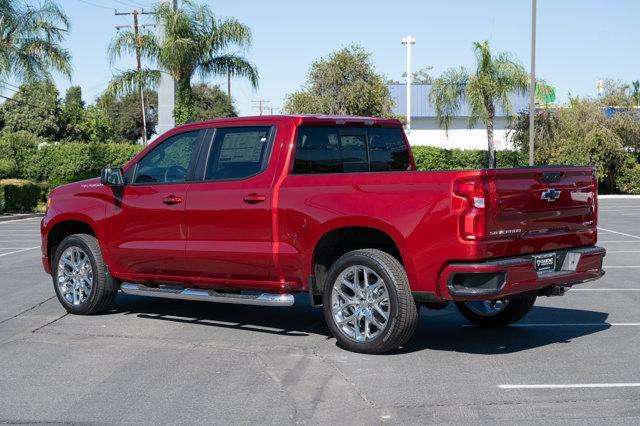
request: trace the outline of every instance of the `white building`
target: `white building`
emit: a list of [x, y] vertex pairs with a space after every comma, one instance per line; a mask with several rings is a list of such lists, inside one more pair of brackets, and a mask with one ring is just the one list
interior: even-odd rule
[[[457, 116], [453, 118], [447, 134], [438, 124], [435, 111], [427, 99], [432, 86], [424, 84], [413, 84], [411, 96], [411, 129], [408, 136], [411, 145], [428, 145], [446, 148], [481, 149], [487, 149], [487, 137], [486, 128], [482, 122], [478, 122], [474, 128], [468, 130], [469, 105], [462, 105]], [[508, 138], [508, 119], [503, 109], [496, 105], [496, 116], [494, 120], [494, 142], [496, 149], [505, 149], [511, 147]], [[400, 116], [406, 116], [406, 84], [389, 84], [388, 88], [395, 103], [393, 114]], [[510, 98], [514, 113], [528, 109], [529, 96], [525, 95], [513, 94]]]

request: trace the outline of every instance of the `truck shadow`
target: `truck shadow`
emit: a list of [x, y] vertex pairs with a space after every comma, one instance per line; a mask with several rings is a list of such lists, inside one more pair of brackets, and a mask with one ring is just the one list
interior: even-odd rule
[[474, 326], [464, 319], [452, 305], [435, 318], [423, 310], [418, 327], [413, 337], [404, 347], [389, 353], [398, 354], [426, 350], [434, 350], [475, 354], [503, 354], [523, 351], [552, 344], [569, 343], [573, 339], [604, 331], [611, 326], [607, 323], [608, 313], [575, 309], [535, 306], [525, 318], [514, 325], [502, 327], [484, 327]]
[[[390, 356], [425, 350], [433, 350], [477, 354], [501, 354], [518, 352], [558, 343], [568, 343], [573, 339], [603, 331], [611, 326], [606, 322], [608, 314], [603, 312], [549, 307], [535, 306], [526, 318], [513, 326], [490, 328], [473, 326], [461, 316], [452, 305], [441, 311], [430, 311], [423, 308], [417, 329], [412, 339], [403, 347], [385, 355]], [[297, 296], [295, 305], [288, 308], [279, 308], [160, 299], [119, 294], [111, 311], [112, 314], [135, 315], [141, 319], [145, 319], [198, 326], [205, 326], [295, 337], [317, 335], [335, 341], [324, 321], [322, 310], [310, 307], [306, 294]]]
[[119, 293], [110, 313], [119, 313], [127, 315], [137, 315], [139, 318], [186, 324], [251, 331], [262, 333], [301, 337], [315, 334], [329, 337], [330, 333], [325, 323], [321, 309], [315, 309], [310, 306], [307, 297], [297, 299], [295, 305], [287, 308], [279, 307], [268, 307], [244, 305], [163, 299], [150, 297], [134, 296]]

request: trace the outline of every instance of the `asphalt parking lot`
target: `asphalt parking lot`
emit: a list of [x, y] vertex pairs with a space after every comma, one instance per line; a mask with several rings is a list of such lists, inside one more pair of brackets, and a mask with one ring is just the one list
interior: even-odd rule
[[306, 296], [300, 296], [291, 308], [273, 308], [188, 302], [119, 295], [110, 313], [91, 317], [68, 316], [55, 297], [49, 276], [44, 273], [40, 262], [39, 219], [0, 222], [0, 423], [325, 423], [474, 423], [607, 422], [639, 424], [640, 412], [640, 199], [601, 199], [599, 244], [609, 250], [605, 262], [607, 274], [603, 279], [572, 290], [562, 297], [539, 298], [532, 312], [518, 324], [497, 330], [473, 327], [451, 307], [441, 311], [422, 310], [418, 329], [408, 346], [391, 354], [372, 356], [350, 353], [338, 347], [324, 324], [321, 311], [310, 308]]

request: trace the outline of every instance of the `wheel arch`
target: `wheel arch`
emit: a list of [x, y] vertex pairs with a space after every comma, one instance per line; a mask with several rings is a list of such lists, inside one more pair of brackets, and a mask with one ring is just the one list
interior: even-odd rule
[[98, 238], [95, 224], [86, 218], [73, 216], [61, 219], [52, 224], [50, 224], [46, 234], [46, 255], [50, 265], [56, 249], [63, 240], [67, 237], [74, 234], [88, 234], [96, 238]]
[[354, 250], [370, 248], [378, 249], [388, 253], [398, 260], [404, 267], [411, 282], [412, 265], [410, 260], [404, 253], [402, 240], [396, 232], [384, 226], [345, 224], [325, 229], [315, 241], [311, 257], [310, 274], [314, 279], [310, 282], [312, 294], [321, 294], [324, 283], [324, 275], [335, 261], [344, 254]]

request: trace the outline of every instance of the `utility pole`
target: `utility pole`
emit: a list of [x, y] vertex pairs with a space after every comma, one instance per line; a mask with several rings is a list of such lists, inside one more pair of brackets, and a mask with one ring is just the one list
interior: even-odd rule
[[[135, 35], [136, 51], [136, 67], [138, 75], [138, 89], [141, 108], [142, 124], [142, 139], [143, 145], [147, 145], [147, 133], [146, 116], [144, 94], [144, 89], [141, 77], [141, 55], [140, 51], [139, 28], [150, 27], [156, 27], [152, 24], [146, 24], [140, 25], [138, 21], [138, 15], [143, 14], [153, 14], [149, 12], [134, 10], [131, 12], [119, 12], [116, 10], [115, 15], [133, 15], [133, 25], [132, 27]], [[124, 25], [116, 26], [117, 31], [118, 29], [130, 27]]]
[[534, 153], [535, 131], [535, 70], [536, 48], [536, 24], [537, 4], [537, 0], [532, 0], [531, 48], [531, 69], [529, 94], [530, 98], [529, 109], [529, 165], [534, 166]]
[[402, 44], [405, 44], [407, 47], [406, 68], [407, 66], [406, 77], [406, 131], [408, 135], [410, 133], [411, 125], [411, 84], [412, 80], [411, 67], [411, 47], [416, 41], [414, 37], [410, 36], [402, 37]]
[[231, 74], [229, 70], [227, 70], [227, 95], [230, 102], [231, 102]]
[[259, 115], [263, 116], [263, 112], [265, 108], [265, 105], [263, 105], [270, 102], [270, 101], [262, 99], [258, 100], [253, 100], [252, 103], [256, 103], [259, 105], [253, 106], [253, 108], [257, 108], [259, 111]]

